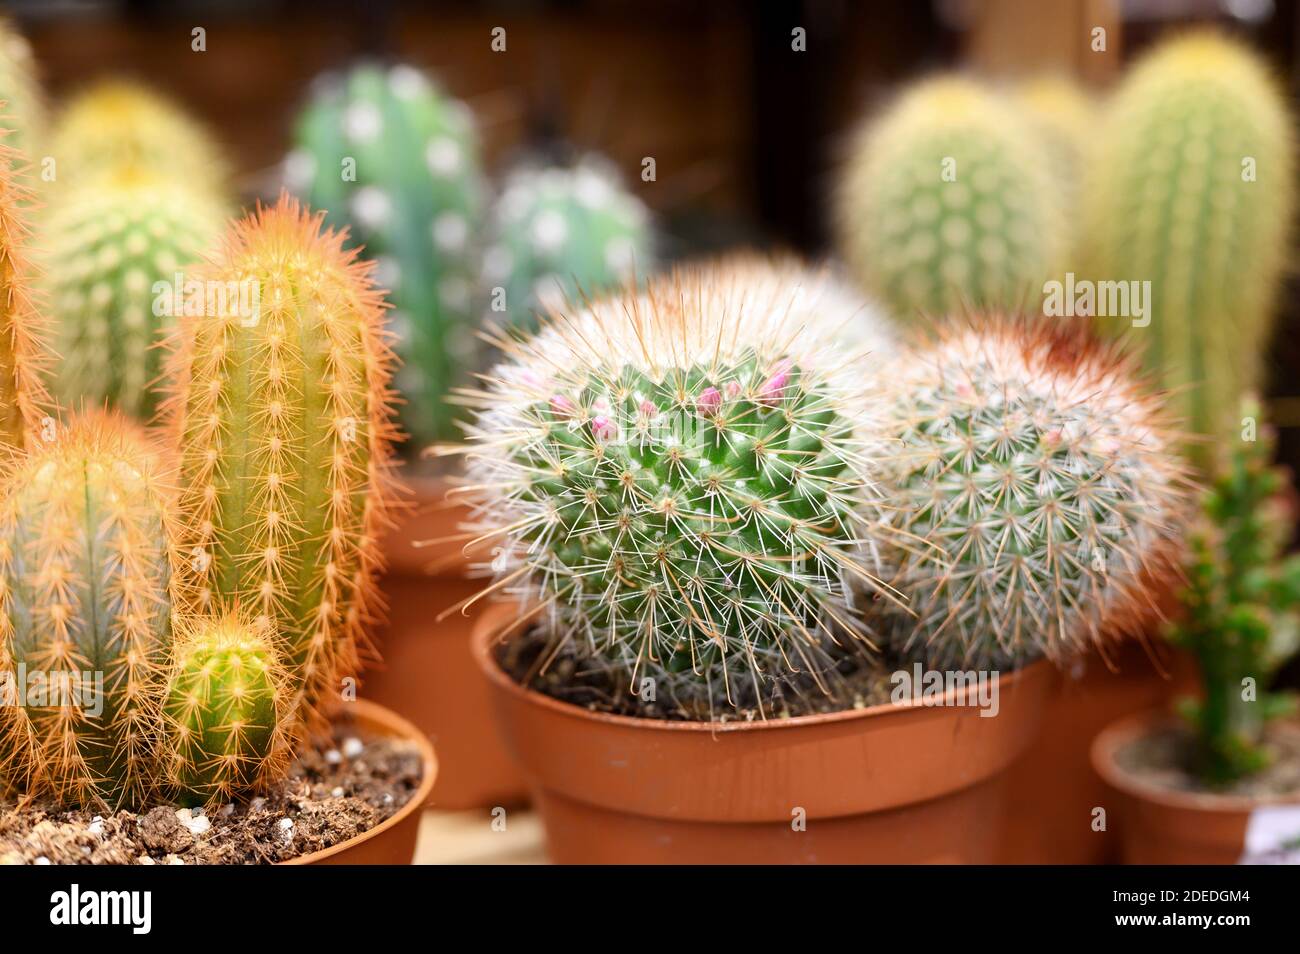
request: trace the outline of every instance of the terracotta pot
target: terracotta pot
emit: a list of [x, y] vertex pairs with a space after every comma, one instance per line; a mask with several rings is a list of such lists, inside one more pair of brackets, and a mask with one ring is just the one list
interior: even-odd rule
[[1109, 817], [1119, 816], [1122, 862], [1129, 864], [1237, 864], [1245, 854], [1247, 830], [1253, 813], [1273, 806], [1300, 805], [1300, 793], [1287, 798], [1260, 799], [1167, 790], [1142, 784], [1115, 762], [1116, 752], [1139, 738], [1170, 724], [1171, 718], [1165, 710], [1133, 715], [1112, 725], [1098, 735], [1091, 748], [1092, 765], [1111, 791]]
[[1026, 754], [1008, 769], [1009, 823], [998, 861], [1010, 864], [1103, 864], [1118, 861], [1120, 844], [1119, 826], [1111, 823], [1103, 833], [1092, 829], [1092, 810], [1102, 804], [1107, 789], [1089, 761], [1089, 749], [1096, 735], [1115, 720], [1134, 713], [1167, 706], [1173, 698], [1195, 692], [1197, 670], [1191, 657], [1164, 644], [1154, 647], [1162, 671], [1141, 644], [1133, 640], [1110, 652], [1109, 665], [1094, 651], [1079, 662], [1047, 704], [1041, 733]]
[[[503, 603], [490, 608], [476, 624], [473, 645], [476, 660], [488, 679], [506, 740], [523, 769], [545, 827], [551, 857], [559, 863], [833, 863], [988, 862], [994, 859], [1001, 829], [1002, 783], [1005, 767], [1033, 741], [1045, 701], [1057, 677], [1047, 664], [1036, 664], [1000, 680], [1000, 715], [982, 719], [977, 708], [885, 705], [854, 711], [761, 722], [715, 724], [638, 719], [591, 712], [521, 687], [498, 666], [493, 647], [518, 614], [515, 606]], [[806, 819], [806, 830], [795, 831], [800, 816]]]
[[288, 865], [324, 864], [329, 865], [409, 865], [414, 858], [422, 807], [434, 785], [438, 771], [438, 764], [432, 747], [423, 733], [404, 718], [371, 701], [359, 700], [349, 708], [356, 726], [366, 734], [411, 740], [420, 750], [424, 773], [419, 788], [398, 812], [374, 828], [329, 848], [297, 857], [282, 863]]
[[[388, 604], [388, 624], [376, 635], [382, 663], [367, 672], [361, 694], [406, 715], [425, 732], [438, 750], [442, 770], [428, 804], [446, 809], [520, 805], [526, 798], [526, 788], [498, 736], [490, 711], [488, 690], [477, 675], [469, 649], [470, 633], [479, 608], [471, 607], [467, 616], [457, 611], [439, 621], [439, 614], [473, 596], [487, 585], [483, 579], [468, 579], [469, 560], [456, 536], [466, 508], [446, 502], [446, 483], [428, 479], [407, 479], [416, 492], [413, 507], [385, 541], [388, 568], [381, 585]], [[430, 540], [443, 542], [423, 547], [416, 544]]]

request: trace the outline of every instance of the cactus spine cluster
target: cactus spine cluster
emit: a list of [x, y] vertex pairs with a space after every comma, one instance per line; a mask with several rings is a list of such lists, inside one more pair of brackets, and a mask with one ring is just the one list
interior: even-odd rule
[[795, 673], [818, 680], [831, 653], [858, 646], [865, 626], [850, 610], [850, 583], [877, 585], [862, 549], [879, 523], [870, 472], [877, 452], [863, 423], [872, 415], [861, 395], [874, 358], [844, 343], [875, 316], [820, 276], [752, 260], [678, 271], [650, 282], [641, 296], [607, 297], [572, 319], [557, 318], [534, 338], [511, 346], [511, 359], [494, 370], [469, 433], [468, 484], [481, 494], [477, 517], [484, 534], [500, 540], [499, 586], [538, 599], [565, 651], [625, 677], [635, 693], [645, 678], [653, 679], [659, 699], [758, 706]]
[[163, 673], [170, 646], [172, 587], [168, 494], [151, 447], [123, 421], [93, 413], [74, 422], [15, 463], [0, 496], [0, 637], [8, 673], [42, 674], [51, 696], [31, 705], [5, 705], [0, 761], [3, 773], [27, 792], [44, 792], [71, 804], [134, 803], [152, 790], [159, 753]]
[[1182, 612], [1170, 629], [1170, 638], [1195, 653], [1201, 672], [1203, 697], [1184, 706], [1197, 732], [1197, 771], [1209, 785], [1223, 785], [1262, 769], [1270, 759], [1261, 739], [1268, 720], [1295, 711], [1295, 696], [1268, 690], [1273, 675], [1300, 647], [1300, 557], [1281, 558], [1294, 527], [1289, 505], [1284, 499], [1285, 473], [1269, 466], [1275, 444], [1271, 431], [1260, 424], [1260, 408], [1249, 398], [1242, 406], [1241, 425], [1259, 433], [1242, 432], [1224, 468], [1202, 497], [1202, 520], [1192, 535]]
[[[54, 390], [65, 406], [110, 404], [141, 420], [149, 419], [155, 409], [154, 385], [161, 373], [160, 339], [169, 326], [175, 301], [181, 296], [180, 269], [197, 261], [203, 251], [214, 242], [224, 223], [224, 208], [204, 191], [147, 170], [124, 169], [69, 184], [54, 194], [41, 222], [40, 244], [45, 255], [45, 298], [55, 320], [57, 350], [61, 356]], [[155, 283], [165, 283], [166, 293], [160, 294]]]
[[[1098, 281], [1151, 281], [1149, 325], [1132, 332], [1173, 396], [1186, 429], [1200, 434], [1223, 435], [1233, 430], [1230, 419], [1242, 392], [1259, 385], [1262, 353], [1269, 341], [1273, 307], [1288, 249], [1287, 238], [1293, 203], [1294, 152], [1285, 99], [1263, 65], [1249, 50], [1213, 33], [1194, 33], [1163, 44], [1135, 66], [1114, 96], [1089, 179], [1087, 245], [1091, 252], [1090, 271]], [[1132, 319], [1124, 315], [1105, 322], [1112, 331], [1128, 330]]]
[[[0, 110], [0, 126], [11, 131], [6, 143], [28, 156], [33, 155], [45, 138], [47, 121], [44, 94], [38, 81], [33, 54], [27, 39], [6, 20], [0, 17], [0, 100], [5, 104]], [[18, 157], [9, 156], [11, 167]]]
[[57, 117], [51, 139], [50, 154], [55, 161], [55, 182], [72, 183], [94, 179], [102, 170], [131, 169], [153, 172], [188, 184], [189, 188], [220, 196], [227, 173], [225, 162], [213, 138], [203, 127], [163, 95], [131, 81], [111, 80], [97, 83], [77, 96]]
[[31, 272], [27, 251], [29, 237], [23, 209], [30, 205], [31, 196], [14, 167], [22, 164], [8, 145], [0, 144], [0, 454], [7, 454], [28, 444], [30, 434], [43, 426], [49, 401], [43, 381], [52, 362], [44, 340], [43, 323], [34, 304], [29, 287]]
[[348, 227], [353, 238], [377, 264], [377, 279], [391, 290], [391, 324], [397, 334], [396, 347], [405, 364], [396, 383], [406, 401], [402, 422], [413, 438], [421, 442], [456, 436], [454, 409], [443, 398], [475, 366], [472, 300], [479, 269], [480, 236], [486, 201], [477, 136], [469, 109], [440, 91], [419, 71], [407, 65], [363, 65], [340, 77], [327, 77], [297, 123], [296, 147], [285, 162], [288, 186], [316, 208], [326, 210], [328, 223], [335, 228]]
[[939, 315], [969, 307], [1019, 307], [1041, 295], [1042, 284], [1059, 268], [1066, 250], [1061, 193], [1052, 178], [1044, 145], [1008, 98], [960, 77], [939, 77], [911, 88], [884, 114], [864, 128], [852, 147], [841, 185], [837, 212], [844, 255], [866, 287], [889, 306], [897, 320], [912, 320], [920, 313]]
[[653, 264], [653, 241], [646, 206], [624, 188], [607, 162], [589, 155], [572, 166], [525, 167], [507, 178], [493, 210], [488, 246], [483, 257], [485, 295], [484, 320], [505, 323], [526, 333], [536, 330], [536, 315], [559, 303], [574, 302], [622, 284], [637, 270], [644, 271]]
[[883, 485], [899, 545], [893, 553], [891, 583], [908, 598], [909, 615], [898, 614], [893, 637], [899, 648], [938, 668], [1011, 667], [1044, 656], [1059, 662], [1095, 642], [1135, 629], [1154, 614], [1149, 591], [1174, 571], [1187, 482], [1158, 398], [1141, 388], [1124, 353], [1043, 324], [990, 321], [985, 329], [949, 328], [937, 343], [913, 351], [890, 373], [884, 403], [892, 419], [887, 431], [895, 436]]
[[203, 290], [251, 281], [259, 291], [260, 307], [252, 316], [231, 308], [187, 307], [173, 342], [171, 412], [180, 445], [186, 574], [199, 613], [234, 604], [272, 622], [283, 640], [295, 711], [308, 718], [341, 691], [340, 680], [356, 670], [359, 638], [377, 610], [374, 578], [380, 559], [378, 544], [390, 480], [392, 354], [382, 320], [380, 291], [371, 283], [370, 265], [343, 248], [343, 235], [322, 228], [322, 216], [308, 214], [295, 200], [283, 196], [274, 207], [262, 208], [235, 225], [212, 260], [186, 273]]
[[288, 751], [286, 728], [290, 725], [288, 678], [267, 627], [230, 613], [219, 617], [179, 617], [164, 706], [167, 748], [174, 786], [188, 799], [200, 802], [226, 801], [236, 792], [254, 789], [283, 773]]

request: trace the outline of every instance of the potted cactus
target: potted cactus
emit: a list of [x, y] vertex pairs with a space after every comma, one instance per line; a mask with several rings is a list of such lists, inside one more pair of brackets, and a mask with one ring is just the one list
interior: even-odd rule
[[489, 375], [470, 434], [468, 480], [477, 490], [476, 527], [499, 547], [495, 590], [522, 601], [492, 608], [476, 629], [475, 651], [494, 693], [500, 721], [542, 814], [552, 856], [558, 861], [852, 861], [987, 860], [993, 852], [999, 773], [1032, 736], [1053, 672], [1043, 663], [1002, 680], [999, 718], [981, 718], [976, 707], [891, 704], [890, 675], [870, 649], [887, 643], [877, 606], [905, 602], [881, 575], [894, 537], [884, 466], [894, 442], [884, 440], [878, 395], [891, 336], [872, 309], [829, 277], [786, 265], [735, 259], [654, 278], [639, 296], [602, 299], [578, 316], [553, 319]]
[[1274, 441], [1267, 427], [1259, 425], [1259, 406], [1248, 400], [1243, 407], [1241, 438], [1202, 501], [1202, 519], [1192, 539], [1180, 617], [1170, 628], [1169, 638], [1194, 654], [1200, 673], [1200, 695], [1181, 702], [1182, 721], [1172, 721], [1164, 711], [1140, 714], [1110, 727], [1096, 738], [1093, 762], [1115, 792], [1107, 804], [1116, 812], [1125, 860], [1132, 863], [1218, 863], [1285, 858], [1300, 838], [1300, 735], [1294, 695], [1271, 691], [1270, 679], [1300, 647], [1300, 557], [1280, 557], [1294, 527], [1294, 503], [1286, 474], [1270, 465]]
[[[433, 751], [415, 728], [381, 707], [354, 701], [359, 647], [376, 615], [377, 544], [388, 499], [391, 356], [369, 270], [320, 221], [287, 199], [235, 225], [210, 261], [187, 272], [187, 296], [172, 332], [168, 424], [153, 438], [118, 416], [92, 412], [24, 427], [26, 450], [7, 470], [0, 505], [0, 675], [7, 699], [0, 716], [0, 780], [15, 799], [0, 847], [5, 860], [176, 861], [410, 861], [419, 808], [434, 783]], [[250, 312], [243, 296], [212, 296], [246, 282], [255, 289]]]

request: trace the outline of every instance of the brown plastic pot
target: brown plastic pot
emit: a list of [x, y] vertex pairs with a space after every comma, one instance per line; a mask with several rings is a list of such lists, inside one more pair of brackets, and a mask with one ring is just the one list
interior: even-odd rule
[[1108, 789], [1090, 763], [1089, 750], [1098, 733], [1116, 720], [1135, 713], [1166, 707], [1171, 699], [1195, 691], [1196, 669], [1189, 655], [1162, 644], [1152, 646], [1151, 653], [1159, 653], [1157, 664], [1142, 644], [1132, 640], [1109, 652], [1109, 664], [1095, 651], [1081, 659], [1047, 703], [1042, 731], [1030, 749], [1008, 769], [1009, 822], [998, 860], [1008, 864], [1103, 864], [1118, 861], [1120, 850], [1120, 827], [1112, 821], [1104, 832], [1092, 829], [1093, 810], [1102, 804]]
[[1270, 805], [1300, 804], [1300, 796], [1270, 800], [1165, 790], [1142, 784], [1117, 764], [1115, 753], [1141, 737], [1168, 725], [1171, 719], [1165, 710], [1131, 716], [1110, 726], [1098, 735], [1091, 748], [1092, 764], [1112, 792], [1110, 817], [1120, 816], [1121, 861], [1128, 864], [1237, 864], [1243, 857], [1247, 829], [1252, 813]]
[[388, 623], [376, 636], [383, 662], [366, 675], [361, 694], [404, 714], [423, 730], [437, 748], [442, 769], [428, 804], [447, 809], [519, 805], [527, 798], [524, 783], [498, 736], [491, 713], [487, 688], [477, 674], [469, 648], [471, 630], [479, 609], [476, 604], [466, 614], [456, 611], [439, 620], [439, 615], [482, 591], [486, 581], [467, 578], [470, 560], [457, 537], [466, 514], [465, 507], [448, 503], [445, 482], [419, 478], [406, 481], [415, 491], [414, 504], [385, 542], [388, 568], [381, 584], [388, 606]]
[[506, 741], [522, 767], [545, 827], [550, 856], [559, 863], [985, 863], [994, 860], [1001, 831], [1003, 770], [1033, 741], [1045, 701], [1058, 675], [1041, 662], [1000, 680], [1000, 715], [983, 719], [976, 708], [885, 705], [853, 711], [762, 722], [726, 723], [671, 722], [594, 713], [523, 688], [498, 666], [493, 647], [518, 616], [514, 604], [497, 604], [478, 619], [473, 640], [474, 657], [487, 678]]
[[408, 740], [419, 748], [423, 767], [423, 776], [419, 787], [408, 802], [395, 814], [376, 827], [336, 845], [283, 862], [287, 865], [407, 865], [412, 863], [415, 853], [422, 807], [434, 785], [438, 770], [438, 764], [432, 747], [423, 733], [404, 718], [373, 702], [359, 700], [348, 707], [355, 725], [363, 734]]

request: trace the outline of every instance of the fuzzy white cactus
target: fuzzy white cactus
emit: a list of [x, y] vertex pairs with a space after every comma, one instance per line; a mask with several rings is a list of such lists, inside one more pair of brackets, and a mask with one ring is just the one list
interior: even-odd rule
[[469, 433], [468, 484], [477, 499], [476, 526], [501, 547], [495, 587], [533, 600], [565, 652], [616, 671], [637, 691], [643, 678], [653, 678], [659, 695], [709, 704], [763, 705], [775, 686], [796, 677], [815, 682], [836, 653], [851, 652], [870, 636], [851, 606], [852, 583], [891, 596], [873, 570], [880, 516], [872, 469], [879, 453], [867, 394], [890, 338], [873, 310], [826, 275], [751, 259], [737, 259], [655, 278], [637, 295], [608, 297], [573, 317], [554, 316], [539, 334], [523, 343], [505, 342], [510, 360], [494, 369], [484, 390], [471, 395], [479, 414]]
[[888, 489], [896, 537], [894, 585], [908, 597], [913, 616], [899, 617], [893, 632], [897, 647], [936, 666], [1010, 667], [1043, 656], [1060, 662], [1093, 642], [1135, 628], [1155, 612], [1150, 594], [1173, 575], [1189, 497], [1187, 477], [1159, 396], [1141, 386], [1128, 355], [1069, 330], [993, 319], [979, 329], [966, 326], [947, 329], [937, 342], [905, 356], [888, 379], [883, 401], [893, 416], [894, 447]]

